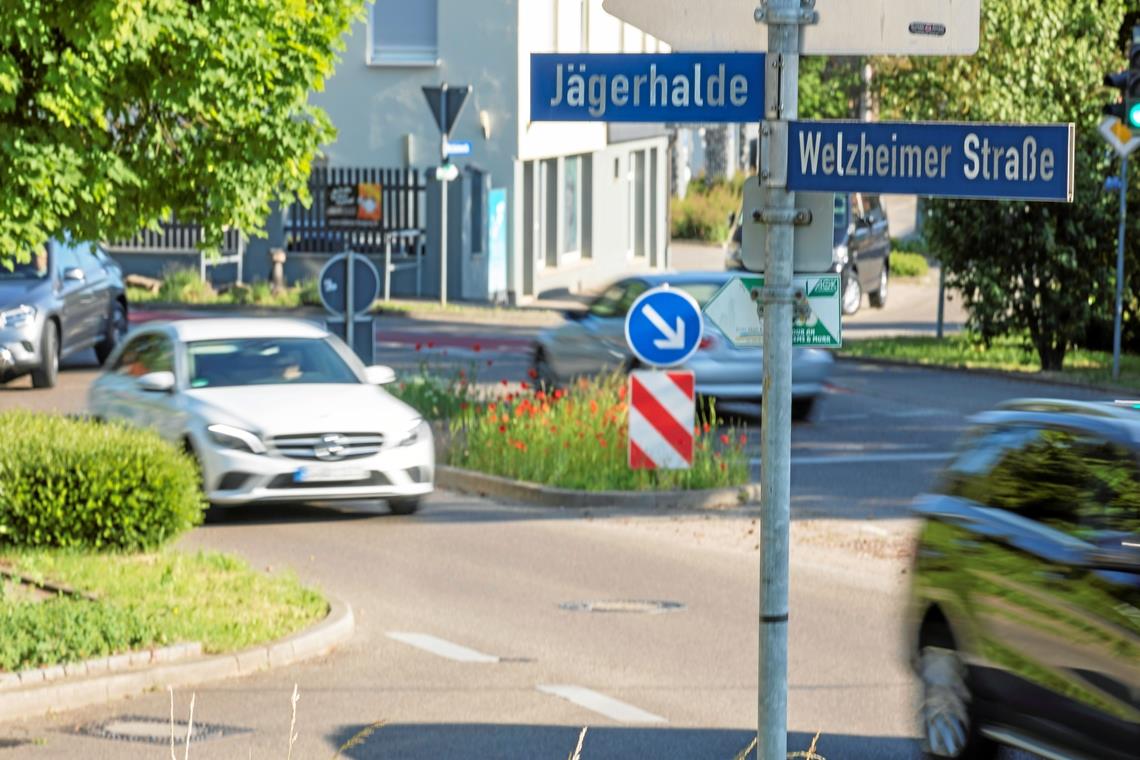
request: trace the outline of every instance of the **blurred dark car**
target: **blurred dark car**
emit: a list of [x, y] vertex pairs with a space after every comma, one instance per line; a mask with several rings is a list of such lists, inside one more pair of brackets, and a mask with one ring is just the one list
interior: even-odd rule
[[66, 239], [49, 241], [41, 254], [22, 264], [16, 264], [11, 271], [0, 265], [0, 384], [30, 372], [34, 388], [47, 388], [55, 385], [61, 358], [92, 347], [100, 364], [106, 360], [128, 329], [128, 309], [121, 269], [100, 247], [89, 243], [78, 243]]
[[[830, 271], [842, 275], [842, 307], [844, 315], [853, 315], [861, 308], [864, 292], [868, 295], [870, 306], [877, 308], [885, 307], [887, 301], [890, 275], [890, 241], [887, 215], [878, 195], [863, 193], [835, 194], [835, 230], [832, 267]], [[736, 213], [732, 220], [732, 233], [725, 248], [727, 269], [743, 269], [741, 252], [742, 238], [741, 213]]]
[[912, 662], [921, 681], [924, 745], [930, 757], [990, 758], [1003, 743], [1051, 758], [1123, 759], [1140, 757], [1140, 404], [1029, 400], [1012, 402], [980, 416], [933, 493], [919, 498], [916, 509], [924, 518], [913, 575], [909, 628]]

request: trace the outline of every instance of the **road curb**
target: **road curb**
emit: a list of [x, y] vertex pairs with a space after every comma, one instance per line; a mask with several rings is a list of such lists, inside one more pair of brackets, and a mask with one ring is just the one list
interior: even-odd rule
[[755, 483], [737, 487], [689, 491], [584, 491], [549, 487], [439, 464], [436, 470], [436, 485], [441, 488], [487, 497], [503, 498], [538, 506], [570, 508], [619, 507], [647, 509], [728, 509], [759, 501], [760, 489]]
[[229, 654], [216, 655], [190, 661], [159, 663], [145, 669], [77, 678], [65, 678], [37, 686], [0, 691], [0, 721], [27, 718], [104, 703], [159, 688], [187, 686], [209, 681], [248, 675], [261, 670], [289, 665], [327, 653], [349, 639], [355, 631], [354, 615], [349, 604], [338, 600], [330, 600], [328, 613], [324, 619], [310, 628], [272, 643]]
[[1139, 391], [1134, 388], [1093, 383], [1084, 383], [1072, 380], [1066, 380], [1036, 373], [1025, 373], [985, 368], [971, 368], [959, 366], [946, 366], [875, 357], [861, 357], [836, 354], [835, 358], [839, 361], [850, 363], [861, 363], [874, 365], [987, 376], [1042, 385], [1050, 385], [1122, 395], [1136, 395]]

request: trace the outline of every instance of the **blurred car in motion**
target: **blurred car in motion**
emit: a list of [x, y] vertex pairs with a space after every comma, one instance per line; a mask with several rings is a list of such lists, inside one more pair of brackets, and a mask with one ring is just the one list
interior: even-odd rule
[[[691, 295], [702, 308], [722, 286], [737, 275], [729, 272], [687, 272], [678, 274], [649, 274], [620, 280], [609, 287], [583, 311], [566, 312], [564, 324], [539, 334], [532, 356], [533, 369], [541, 382], [555, 386], [579, 376], [589, 376], [616, 370], [637, 368], [637, 363], [626, 342], [624, 327], [627, 312], [638, 297], [649, 289], [667, 284]], [[698, 351], [683, 367], [695, 372], [697, 394], [721, 400], [757, 402], [762, 396], [762, 347], [737, 348], [707, 319]], [[801, 420], [809, 417], [831, 371], [834, 360], [829, 353], [818, 349], [796, 348], [793, 354], [792, 381], [792, 416]]]
[[56, 384], [60, 360], [85, 349], [94, 348], [99, 363], [104, 363], [128, 330], [128, 310], [121, 268], [97, 245], [64, 239], [50, 241], [26, 263], [16, 263], [11, 270], [0, 265], [0, 384], [30, 373], [34, 388], [50, 388]]
[[1009, 403], [979, 416], [933, 493], [918, 498], [917, 509], [924, 521], [917, 547], [908, 622], [912, 662], [922, 683], [925, 750], [931, 758], [990, 758], [1002, 743], [1054, 758], [1136, 758], [1140, 749], [1140, 404], [1026, 400]]
[[[842, 283], [841, 304], [844, 315], [853, 315], [860, 310], [865, 292], [872, 307], [883, 308], [887, 303], [890, 275], [890, 239], [887, 215], [878, 195], [863, 193], [837, 193], [835, 197], [835, 232], [831, 272], [840, 274]], [[725, 246], [726, 268], [732, 270], [744, 269], [741, 251], [743, 230], [742, 209], [730, 219], [732, 231]]]
[[107, 371], [95, 380], [89, 391], [89, 412], [98, 419], [123, 421], [157, 430], [163, 438], [192, 452], [200, 464], [204, 493], [211, 504], [221, 506], [289, 501], [386, 500], [394, 513], [409, 514], [434, 487], [434, 444], [430, 427], [420, 414], [379, 387], [396, 379], [390, 367], [365, 367], [341, 341], [323, 329], [304, 321], [280, 319], [200, 319], [145, 326], [132, 335], [109, 360]]

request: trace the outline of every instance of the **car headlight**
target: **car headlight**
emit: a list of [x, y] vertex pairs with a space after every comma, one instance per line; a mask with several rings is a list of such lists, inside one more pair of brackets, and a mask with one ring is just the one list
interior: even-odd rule
[[397, 446], [401, 447], [413, 445], [423, 440], [430, 438], [431, 432], [429, 423], [422, 419], [420, 419], [415, 422], [414, 426], [401, 437], [397, 442]]
[[19, 327], [33, 320], [36, 314], [36, 309], [28, 305], [21, 305], [14, 308], [0, 311], [0, 328], [9, 327]]
[[845, 244], [839, 244], [834, 247], [833, 252], [833, 259], [836, 263], [843, 264], [847, 263], [849, 256], [848, 246]]
[[213, 440], [220, 445], [229, 448], [247, 451], [256, 454], [263, 454], [267, 452], [265, 445], [257, 435], [243, 429], [223, 424], [208, 425], [207, 430]]

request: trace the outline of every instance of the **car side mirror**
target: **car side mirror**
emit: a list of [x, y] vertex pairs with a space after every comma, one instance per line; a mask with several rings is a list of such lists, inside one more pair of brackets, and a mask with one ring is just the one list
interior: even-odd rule
[[86, 279], [84, 272], [81, 267], [71, 267], [63, 270], [63, 277], [64, 281], [79, 282], [84, 282]]
[[373, 365], [365, 368], [365, 377], [368, 384], [381, 386], [391, 384], [396, 381], [396, 375], [394, 370], [390, 367], [382, 365]]
[[562, 316], [567, 320], [573, 322], [581, 321], [585, 317], [586, 313], [585, 311], [574, 309], [569, 309], [562, 312]]
[[158, 371], [149, 373], [141, 376], [136, 381], [140, 389], [147, 392], [160, 393], [169, 393], [173, 391], [175, 386], [175, 377], [173, 373], [168, 371]]

